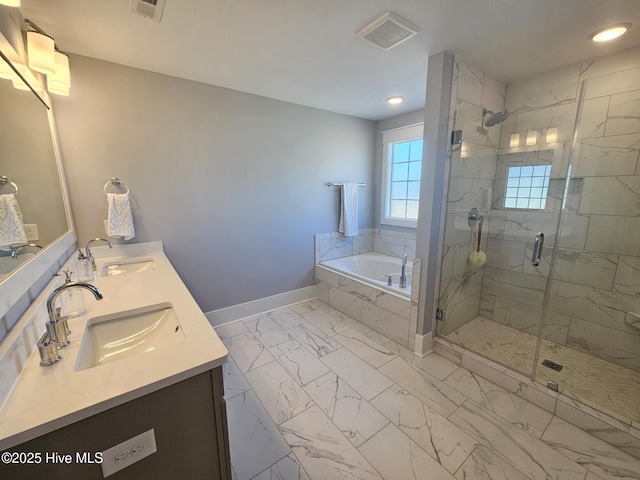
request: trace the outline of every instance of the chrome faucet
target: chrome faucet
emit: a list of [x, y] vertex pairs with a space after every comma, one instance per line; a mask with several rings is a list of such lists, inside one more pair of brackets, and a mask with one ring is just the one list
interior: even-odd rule
[[406, 288], [407, 284], [407, 278], [405, 272], [405, 270], [407, 262], [407, 254], [403, 253], [402, 267], [401, 272], [399, 284], [400, 289], [401, 288]]
[[13, 246], [11, 252], [11, 257], [15, 259], [20, 251], [21, 250], [25, 248], [30, 247], [40, 249], [44, 248], [40, 245], [39, 245], [32, 243], [28, 243], [30, 244], [26, 244], [18, 246]]
[[67, 319], [60, 314], [61, 310], [59, 307], [55, 308], [55, 303], [58, 297], [68, 289], [73, 288], [84, 288], [89, 290], [97, 300], [102, 300], [103, 296], [98, 288], [88, 283], [80, 282], [70, 282], [62, 285], [54, 290], [49, 297], [47, 301], [47, 311], [49, 320], [46, 323], [46, 332], [40, 339], [38, 343], [41, 359], [40, 365], [43, 366], [53, 365], [62, 359], [56, 351], [69, 345], [68, 335], [71, 333], [68, 327]]
[[109, 247], [109, 248], [113, 248], [113, 247], [112, 243], [108, 240], [103, 238], [95, 238], [87, 242], [85, 249], [86, 251], [86, 256], [91, 262], [93, 271], [95, 272], [96, 270], [96, 265], [95, 260], [92, 254], [91, 255], [90, 247], [91, 243], [98, 241], [101, 241], [106, 243]]

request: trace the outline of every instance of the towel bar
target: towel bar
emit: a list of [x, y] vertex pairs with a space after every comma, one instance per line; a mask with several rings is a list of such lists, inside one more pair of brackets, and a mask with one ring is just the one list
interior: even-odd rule
[[[328, 187], [335, 186], [341, 186], [344, 184], [340, 183], [329, 182], [326, 184]], [[359, 188], [360, 187], [363, 187], [367, 185], [364, 183], [358, 183]]]

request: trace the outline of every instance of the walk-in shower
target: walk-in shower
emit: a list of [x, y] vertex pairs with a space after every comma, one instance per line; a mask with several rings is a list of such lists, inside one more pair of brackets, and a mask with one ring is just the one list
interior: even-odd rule
[[[556, 385], [560, 392], [629, 425], [640, 420], [640, 150], [640, 48], [636, 58], [611, 57], [575, 65], [507, 85], [474, 67], [472, 79], [483, 78], [483, 83], [464, 81], [466, 63], [457, 57], [452, 94], [455, 98], [454, 130], [462, 130], [462, 145], [452, 147], [438, 301], [445, 321], [437, 321], [437, 334], [551, 387]], [[468, 221], [470, 209], [485, 210], [482, 235]], [[470, 262], [472, 251], [486, 251], [486, 263]], [[486, 191], [493, 192], [487, 207], [481, 207]]]

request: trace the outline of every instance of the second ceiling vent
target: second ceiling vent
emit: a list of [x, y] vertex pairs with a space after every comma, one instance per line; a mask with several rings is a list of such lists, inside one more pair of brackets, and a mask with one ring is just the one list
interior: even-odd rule
[[165, 0], [130, 0], [130, 12], [136, 14], [140, 15], [155, 21], [159, 22], [161, 21], [165, 5]]
[[387, 12], [359, 32], [358, 31], [357, 36], [373, 44], [382, 49], [387, 50], [407, 40], [418, 32], [419, 28], [403, 18], [391, 12]]

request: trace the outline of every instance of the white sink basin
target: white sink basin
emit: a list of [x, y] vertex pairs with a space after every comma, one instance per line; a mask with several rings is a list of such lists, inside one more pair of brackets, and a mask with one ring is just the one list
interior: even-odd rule
[[149, 270], [155, 270], [156, 266], [152, 259], [130, 259], [121, 261], [104, 264], [102, 270], [102, 276], [111, 276], [134, 273], [137, 273]]
[[171, 303], [163, 303], [94, 318], [88, 320], [80, 346], [79, 353], [74, 367], [75, 371], [83, 370], [125, 358], [146, 353], [161, 347], [183, 341], [185, 337], [180, 324]]

